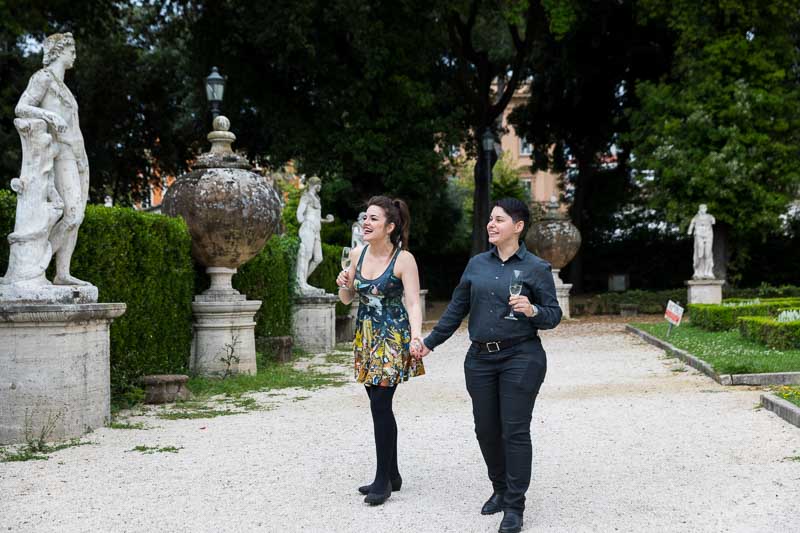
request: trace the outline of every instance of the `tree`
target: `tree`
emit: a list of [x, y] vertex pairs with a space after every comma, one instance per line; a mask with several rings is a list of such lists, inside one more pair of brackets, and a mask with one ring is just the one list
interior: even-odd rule
[[706, 203], [717, 221], [715, 229], [715, 274], [724, 279], [729, 256], [743, 264], [747, 257], [747, 242], [777, 229], [789, 203], [797, 196], [800, 185], [798, 158], [800, 147], [800, 91], [798, 39], [800, 12], [794, 0], [763, 2], [756, 0], [715, 1], [708, 2], [647, 0], [642, 3], [649, 18], [666, 18], [678, 44], [669, 76], [657, 82], [641, 82], [637, 87], [642, 107], [630, 112], [632, 131], [629, 138], [634, 150], [634, 165], [654, 207], [664, 210], [669, 220], [685, 227], [699, 203]]
[[573, 21], [574, 14], [571, 2], [567, 0], [523, 0], [500, 2], [472, 0], [444, 2], [442, 12], [447, 24], [449, 43], [447, 62], [453, 68], [452, 79], [455, 90], [462, 102], [465, 129], [468, 133], [467, 144], [468, 152], [476, 157], [477, 163], [474, 170], [474, 178], [472, 255], [484, 251], [488, 248], [484, 227], [489, 215], [490, 184], [486, 167], [493, 168], [498, 157], [490, 153], [488, 162], [481, 146], [481, 139], [485, 131], [498, 135], [496, 122], [508, 105], [513, 94], [530, 73], [528, 60], [538, 40], [546, 38], [551, 31], [557, 36], [563, 34]]
[[[0, 76], [9, 82], [0, 90], [0, 116], [9, 125], [14, 117], [14, 107], [31, 74], [41, 67], [41, 44], [48, 33], [71, 31], [76, 38], [77, 57], [75, 68], [67, 73], [67, 80], [79, 104], [80, 120], [90, 162], [90, 195], [93, 201], [101, 201], [107, 193], [118, 203], [127, 204], [145, 194], [147, 180], [160, 172], [174, 174], [185, 168], [185, 161], [191, 157], [190, 147], [197, 136], [191, 114], [192, 106], [183, 105], [203, 88], [198, 85], [194, 91], [186, 82], [186, 65], [181, 28], [180, 5], [166, 0], [127, 4], [105, 0], [94, 0], [76, 3], [59, 0], [25, 2], [14, 0], [0, 4]], [[4, 154], [0, 186], [5, 186], [19, 171], [20, 158], [19, 139], [12, 127], [0, 133], [0, 144]]]
[[[564, 198], [571, 203], [571, 218], [583, 235], [584, 245], [569, 265], [569, 277], [577, 293], [583, 290], [583, 251], [595, 236], [603, 234], [621, 207], [634, 200], [637, 190], [630, 181], [628, 171], [628, 151], [619, 138], [629, 128], [624, 116], [625, 110], [637, 105], [635, 83], [637, 79], [655, 79], [666, 71], [669, 63], [671, 43], [663, 28], [654, 23], [642, 25], [636, 21], [633, 1], [599, 2], [588, 0], [575, 5], [576, 21], [562, 39], [547, 38], [538, 54], [532, 57], [531, 97], [526, 105], [516, 108], [511, 117], [517, 131], [534, 145], [534, 170], [544, 169], [564, 173]], [[616, 158], [612, 158], [611, 150], [614, 145]]]

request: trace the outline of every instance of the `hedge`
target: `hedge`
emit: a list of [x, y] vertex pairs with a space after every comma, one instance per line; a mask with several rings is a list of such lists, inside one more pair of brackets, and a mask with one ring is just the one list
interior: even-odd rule
[[[336, 279], [341, 270], [341, 259], [342, 247], [334, 245], [322, 244], [323, 254], [323, 261], [315, 270], [309, 278], [309, 283], [313, 286], [325, 289], [327, 293], [338, 294], [338, 288], [336, 284]], [[348, 314], [350, 306], [336, 302], [336, 316], [344, 316]]]
[[292, 335], [292, 314], [291, 309], [295, 280], [294, 271], [299, 242], [297, 238], [285, 236], [273, 236], [259, 254], [241, 267], [233, 278], [233, 286], [250, 299], [262, 301], [262, 305], [255, 317], [256, 325], [254, 334], [258, 337], [268, 337]]
[[775, 319], [771, 317], [753, 316], [747, 316], [738, 318], [738, 325], [740, 334], [744, 337], [761, 343], [772, 348], [783, 350], [797, 349], [800, 348], [800, 321], [784, 322], [779, 322]]
[[691, 323], [708, 331], [720, 331], [729, 330], [737, 327], [737, 318], [747, 316], [775, 317], [781, 309], [800, 304], [800, 299], [785, 298], [787, 299], [776, 299], [762, 300], [758, 303], [746, 305], [702, 304], [692, 304], [688, 306]]
[[646, 314], [664, 314], [668, 300], [679, 302], [686, 301], [686, 289], [675, 289], [659, 291], [633, 290], [621, 292], [611, 292], [594, 295], [581, 302], [574, 300], [572, 307], [575, 315], [586, 314], [619, 314], [621, 304], [635, 304], [639, 313]]
[[[89, 281], [99, 288], [99, 302], [124, 302], [127, 306], [126, 314], [114, 321], [111, 328], [111, 392], [116, 396], [132, 388], [142, 374], [186, 372], [192, 335], [191, 301], [194, 290], [194, 271], [190, 254], [191, 240], [184, 220], [139, 212], [126, 208], [110, 208], [88, 205], [71, 264], [71, 272], [79, 278]], [[0, 235], [6, 235], [13, 229], [16, 199], [12, 193], [0, 191]], [[0, 237], [0, 271], [6, 272], [8, 258], [7, 239]], [[52, 276], [52, 266], [47, 276]]]
[[740, 288], [723, 286], [723, 294], [726, 301], [737, 299], [770, 298], [796, 298], [800, 297], [800, 286], [788, 285], [774, 286], [767, 283], [762, 283], [759, 287], [751, 288]]

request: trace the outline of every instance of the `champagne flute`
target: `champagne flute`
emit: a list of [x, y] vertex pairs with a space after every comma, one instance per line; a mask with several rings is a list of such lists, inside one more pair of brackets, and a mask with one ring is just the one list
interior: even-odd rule
[[343, 247], [341, 257], [341, 266], [343, 271], [348, 271], [351, 265], [350, 255], [351, 251], [351, 247]]
[[[511, 296], [518, 296], [521, 294], [522, 286], [523, 286], [521, 276], [522, 272], [519, 270], [513, 270], [513, 276], [511, 282], [509, 286], [509, 292]], [[503, 318], [510, 320], [518, 320], [514, 315], [513, 306], [509, 309], [509, 314]]]

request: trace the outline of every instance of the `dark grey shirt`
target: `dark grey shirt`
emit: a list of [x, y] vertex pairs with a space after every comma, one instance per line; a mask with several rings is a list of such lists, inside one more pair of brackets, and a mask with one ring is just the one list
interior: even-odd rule
[[[456, 330], [465, 316], [469, 314], [469, 333], [471, 341], [488, 342], [535, 336], [539, 329], [552, 329], [560, 323], [562, 312], [558, 303], [550, 264], [526, 250], [524, 244], [520, 244], [519, 250], [503, 263], [495, 247], [471, 258], [445, 312], [431, 332], [424, 340], [426, 346], [432, 349], [447, 340]], [[509, 288], [514, 270], [520, 270], [523, 286], [521, 294], [528, 297], [538, 311], [534, 317], [529, 318], [521, 313], [516, 313], [517, 321], [503, 319], [509, 312]]]

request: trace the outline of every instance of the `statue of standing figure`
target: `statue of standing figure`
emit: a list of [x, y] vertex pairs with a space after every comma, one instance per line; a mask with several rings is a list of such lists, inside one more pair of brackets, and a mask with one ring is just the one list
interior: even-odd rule
[[297, 219], [300, 224], [299, 235], [301, 241], [297, 259], [296, 277], [299, 293], [305, 296], [319, 295], [326, 294], [324, 289], [314, 287], [308, 284], [308, 278], [322, 261], [323, 257], [322, 252], [320, 232], [322, 223], [331, 223], [334, 219], [332, 215], [328, 214], [325, 219], [321, 219], [321, 202], [319, 196], [319, 192], [321, 188], [321, 180], [315, 176], [308, 179], [307, 186], [301, 197], [296, 214]]
[[693, 262], [694, 270], [693, 279], [714, 279], [713, 268], [714, 264], [713, 259], [713, 226], [715, 223], [715, 218], [711, 215], [707, 213], [707, 204], [700, 204], [698, 212], [691, 220], [688, 231], [689, 236], [694, 232], [694, 249]]
[[365, 244], [363, 238], [363, 224], [366, 220], [367, 216], [366, 212], [360, 212], [356, 221], [352, 224], [351, 231], [351, 243], [350, 248], [355, 249], [359, 247], [364, 247]]
[[70, 275], [71, 258], [76, 245], [79, 226], [83, 220], [89, 187], [89, 166], [79, 122], [77, 102], [64, 81], [65, 71], [73, 67], [76, 55], [74, 38], [71, 33], [49, 35], [44, 42], [43, 67], [32, 76], [15, 109], [17, 118], [14, 122], [20, 134], [23, 151], [23, 163], [20, 177], [12, 180], [12, 189], [18, 194], [17, 211], [14, 232], [8, 236], [11, 249], [6, 277], [0, 278], [0, 285], [42, 286], [51, 284], [45, 279], [44, 273], [53, 255], [57, 256], [53, 285], [91, 285]]

